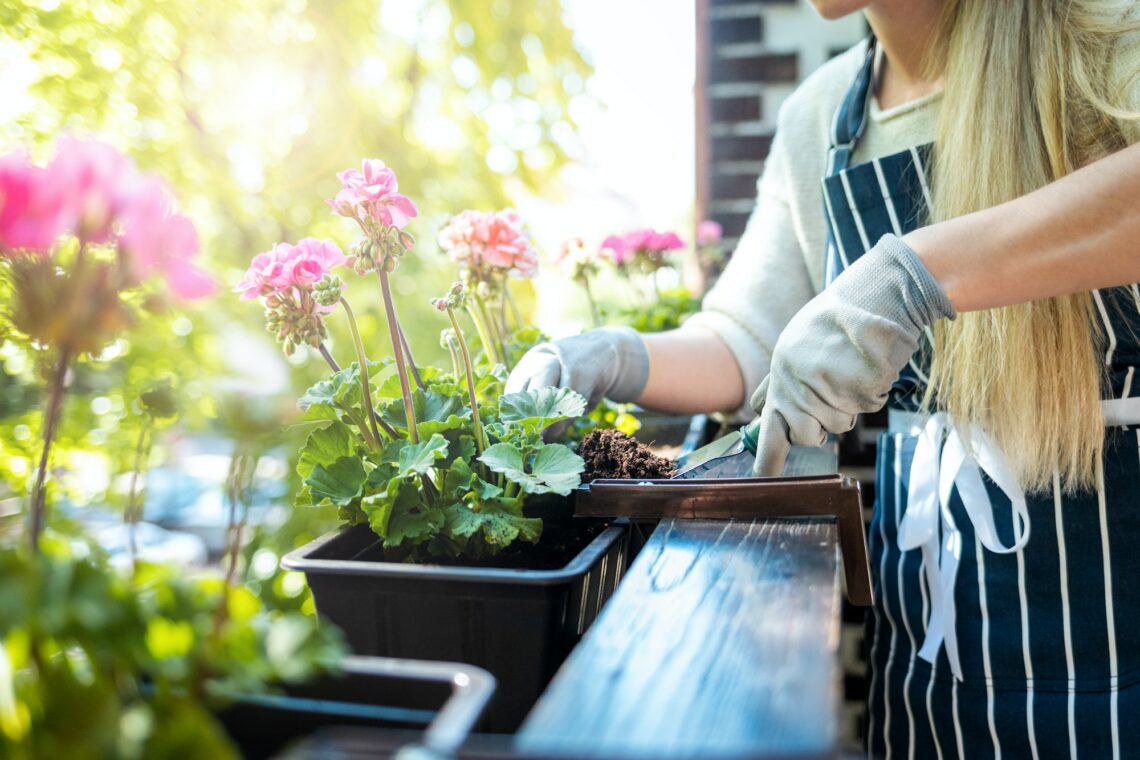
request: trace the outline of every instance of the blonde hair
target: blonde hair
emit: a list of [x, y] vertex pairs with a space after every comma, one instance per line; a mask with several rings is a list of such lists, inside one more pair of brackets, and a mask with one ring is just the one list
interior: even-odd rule
[[[945, 0], [939, 36], [931, 50], [931, 73], [943, 77], [944, 91], [934, 150], [931, 221], [939, 221], [1003, 203], [1034, 190], [1126, 145], [1123, 123], [1137, 116], [1117, 103], [1124, 93], [1114, 90], [1111, 67], [1125, 35], [1140, 27], [1118, 0]], [[935, 345], [926, 405], [934, 401], [954, 418], [980, 426], [1000, 445], [1023, 486], [1031, 492], [1051, 488], [1055, 471], [1068, 492], [1095, 484], [1104, 446], [1103, 416], [1099, 402], [1106, 379], [1101, 329], [1092, 293], [1081, 293], [993, 310], [961, 314], [955, 322], [942, 321], [935, 328]]]

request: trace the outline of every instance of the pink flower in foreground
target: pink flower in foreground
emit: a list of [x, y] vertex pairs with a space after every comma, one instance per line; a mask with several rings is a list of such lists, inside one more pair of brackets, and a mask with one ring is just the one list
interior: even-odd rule
[[439, 234], [438, 241], [441, 248], [457, 263], [480, 270], [486, 267], [506, 271], [513, 275], [523, 277], [534, 277], [538, 270], [538, 257], [524, 229], [522, 220], [513, 208], [494, 212], [463, 211], [452, 218]]
[[64, 230], [67, 215], [62, 196], [47, 170], [31, 164], [23, 153], [13, 153], [0, 157], [0, 250], [24, 249], [46, 252]]
[[706, 220], [699, 223], [696, 231], [697, 243], [699, 247], [704, 247], [718, 243], [722, 239], [723, 231], [720, 224], [711, 220]]
[[402, 228], [419, 213], [411, 200], [397, 192], [398, 186], [395, 173], [379, 159], [364, 159], [362, 171], [348, 170], [338, 173], [342, 188], [333, 199], [328, 202], [338, 214], [352, 218], [368, 217], [382, 225]]
[[244, 300], [295, 289], [311, 289], [313, 284], [334, 268], [345, 263], [349, 260], [335, 243], [307, 237], [295, 244], [278, 243], [269, 251], [256, 255], [241, 282], [234, 288], [234, 292], [241, 292]]
[[156, 272], [163, 277], [171, 291], [180, 298], [188, 300], [212, 295], [216, 289], [214, 279], [190, 263], [199, 250], [199, 240], [193, 224], [186, 216], [169, 213], [168, 191], [164, 183], [155, 176], [143, 176], [137, 181], [123, 202], [126, 225], [120, 240], [120, 247], [136, 277], [140, 280]]
[[137, 172], [130, 160], [109, 144], [96, 140], [88, 140], [66, 137], [59, 140], [56, 155], [48, 169], [51, 179], [63, 197], [70, 227], [83, 241], [103, 244], [112, 238], [115, 221], [124, 211], [130, 199], [128, 191], [137, 178]]

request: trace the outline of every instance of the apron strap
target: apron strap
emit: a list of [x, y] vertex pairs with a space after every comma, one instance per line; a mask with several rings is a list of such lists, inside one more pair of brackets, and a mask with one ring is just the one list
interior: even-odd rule
[[[834, 176], [848, 167], [855, 145], [865, 128], [869, 110], [868, 104], [872, 89], [877, 42], [873, 34], [869, 37], [864, 63], [833, 115], [827, 164], [827, 177]], [[834, 230], [828, 224], [825, 257], [824, 288], [843, 270], [834, 236]], [[824, 219], [830, 218], [825, 200]]]

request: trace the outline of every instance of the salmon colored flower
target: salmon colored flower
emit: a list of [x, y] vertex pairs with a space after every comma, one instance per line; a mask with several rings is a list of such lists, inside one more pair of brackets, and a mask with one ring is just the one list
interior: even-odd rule
[[47, 171], [30, 163], [25, 155], [17, 152], [0, 157], [0, 251], [12, 251], [20, 249], [46, 253], [64, 231], [67, 215], [63, 196]]
[[311, 290], [313, 285], [334, 268], [346, 263], [348, 259], [334, 242], [307, 237], [295, 244], [278, 243], [269, 251], [256, 255], [241, 282], [234, 288], [235, 292], [241, 292], [243, 300], [267, 296], [293, 290]]
[[398, 183], [394, 172], [378, 159], [364, 159], [361, 171], [349, 170], [337, 173], [343, 187], [333, 199], [328, 202], [335, 212], [343, 216], [360, 219], [369, 218], [379, 224], [399, 229], [404, 227], [410, 219], [418, 216], [418, 210], [412, 201], [398, 192]]
[[520, 277], [535, 277], [538, 270], [538, 260], [537, 253], [525, 231], [523, 223], [517, 212], [511, 209], [494, 212], [464, 211], [452, 218], [439, 234], [438, 243], [454, 262], [477, 271], [496, 270]]

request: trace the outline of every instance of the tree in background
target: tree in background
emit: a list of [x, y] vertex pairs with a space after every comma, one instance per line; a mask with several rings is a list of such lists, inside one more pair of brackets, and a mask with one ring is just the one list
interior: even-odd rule
[[[306, 231], [346, 242], [353, 231], [317, 200], [335, 194], [335, 171], [366, 156], [383, 155], [401, 177], [401, 190], [422, 199], [421, 215], [409, 228], [426, 251], [446, 217], [464, 208], [494, 209], [509, 203], [510, 182], [536, 191], [562, 164], [575, 131], [569, 101], [582, 93], [590, 70], [565, 22], [560, 0], [229, 0], [198, 0], [192, 3], [137, 0], [9, 0], [0, 6], [0, 64], [11, 92], [0, 109], [0, 145], [29, 143], [45, 149], [60, 131], [97, 132], [131, 153], [143, 168], [167, 176], [203, 236], [203, 263], [232, 285], [251, 255]], [[135, 421], [128, 406], [147, 382], [167, 373], [179, 376], [186, 424], [200, 429], [218, 414], [212, 378], [234, 372], [226, 357], [239, 335], [275, 351], [255, 316], [224, 297], [190, 314], [169, 314], [162, 302], [145, 303], [147, 327], [76, 365], [70, 393], [73, 400], [58, 435], [58, 462], [77, 471], [99, 459], [111, 474], [129, 469]], [[43, 370], [41, 351], [11, 330], [7, 317], [0, 319], [0, 475], [14, 497], [26, 492], [39, 415], [31, 381]], [[444, 274], [404, 277], [397, 298], [412, 342], [433, 346], [437, 323], [429, 316], [428, 292], [417, 292], [416, 281], [438, 282]], [[71, 481], [72, 496], [80, 501], [110, 499], [108, 478]], [[423, 254], [407, 262], [408, 274], [449, 270], [447, 259]], [[385, 352], [380, 323], [363, 319], [360, 328], [375, 358]], [[314, 370], [291, 374], [302, 388], [325, 369], [319, 357], [299, 354]], [[349, 336], [333, 332], [332, 340], [347, 349]], [[8, 284], [0, 281], [0, 303], [7, 303]]]

